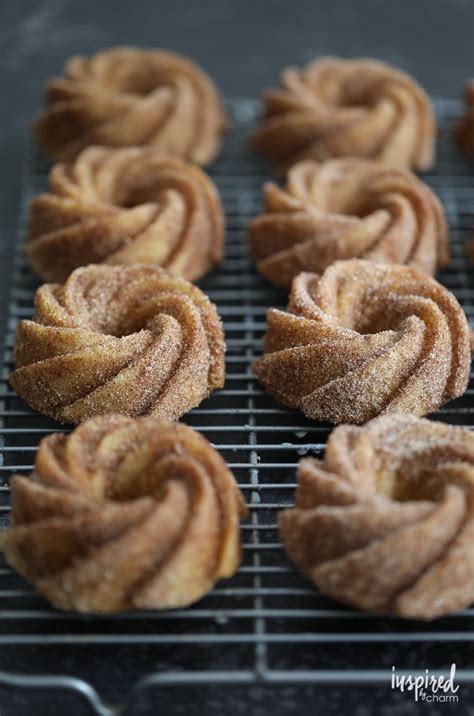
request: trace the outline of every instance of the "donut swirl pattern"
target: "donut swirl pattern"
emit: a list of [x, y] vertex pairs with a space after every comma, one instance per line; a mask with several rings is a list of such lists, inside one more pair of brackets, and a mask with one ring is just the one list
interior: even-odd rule
[[175, 274], [191, 280], [197, 280], [221, 260], [223, 251], [224, 218], [219, 195], [212, 181], [198, 168], [180, 160], [163, 156], [158, 150], [151, 148], [110, 149], [102, 147], [92, 147], [83, 151], [74, 163], [59, 163], [51, 169], [49, 192], [35, 197], [30, 206], [27, 254], [31, 267], [45, 281], [64, 281], [75, 268], [92, 263], [122, 264], [145, 263], [160, 265]]
[[246, 513], [245, 504], [232, 474], [223, 460], [204, 438], [187, 426], [151, 418], [132, 419], [122, 416], [106, 415], [84, 423], [70, 435], [54, 434], [41, 441], [34, 471], [30, 478], [15, 476], [12, 480], [12, 525], [0, 535], [1, 546], [9, 563], [37, 588], [57, 608], [87, 612], [110, 612], [141, 608], [161, 609], [186, 606], [203, 596], [219, 578], [232, 576], [241, 559], [239, 518]]
[[289, 67], [282, 72], [280, 88], [267, 91], [264, 95], [265, 118], [253, 138], [253, 147], [281, 165], [282, 170], [303, 159], [324, 160], [333, 157], [347, 156], [377, 159], [399, 167], [427, 171], [433, 164], [436, 127], [433, 109], [428, 96], [412, 77], [384, 63], [369, 59], [346, 60], [330, 57], [316, 60], [304, 68]]
[[432, 619], [471, 605], [474, 599], [474, 434], [465, 429], [403, 415], [377, 418], [363, 427], [341, 426], [331, 434], [323, 460], [305, 459], [299, 463], [296, 506], [279, 514], [279, 527], [284, 546], [291, 560], [327, 595], [360, 609], [418, 619]]
[[449, 261], [448, 231], [443, 208], [435, 194], [409, 171], [388, 167], [378, 162], [361, 159], [334, 159], [321, 164], [312, 161], [300, 162], [289, 171], [285, 188], [281, 189], [272, 182], [265, 186], [265, 212], [250, 222], [249, 229], [250, 246], [258, 269], [267, 279], [284, 288], [289, 288], [292, 278], [303, 270], [320, 273], [338, 259], [366, 258], [374, 261], [405, 264], [423, 270], [432, 275]]
[[220, 148], [222, 134], [228, 124], [216, 88], [208, 76], [191, 60], [170, 52], [120, 47], [100, 52], [90, 57], [74, 56], [66, 64], [63, 77], [48, 81], [45, 95], [46, 107], [38, 119], [35, 130], [37, 140], [48, 157], [54, 161], [72, 160], [83, 148], [91, 145], [120, 146], [154, 145], [162, 151], [200, 165], [206, 165], [214, 159]]
[[89, 266], [75, 270], [64, 285], [44, 284], [35, 295], [36, 313], [33, 319], [21, 321], [17, 330], [15, 349], [16, 370], [11, 374], [11, 383], [16, 391], [31, 407], [58, 420], [75, 423], [106, 413], [121, 413], [132, 416], [147, 415], [176, 419], [197, 405], [215, 389], [224, 386], [224, 345], [222, 327], [215, 307], [199, 289], [183, 279], [173, 276], [164, 270], [144, 265], [131, 267]]
[[470, 330], [465, 314], [452, 294], [432, 278], [411, 268], [354, 259], [335, 263], [321, 275], [303, 273], [294, 279], [287, 312], [275, 309], [268, 310], [264, 355], [253, 364], [256, 374], [267, 391], [285, 405], [302, 410], [307, 417], [332, 423], [363, 423], [379, 414], [408, 413], [420, 416], [435, 410], [444, 403], [463, 394], [468, 384], [470, 369]]

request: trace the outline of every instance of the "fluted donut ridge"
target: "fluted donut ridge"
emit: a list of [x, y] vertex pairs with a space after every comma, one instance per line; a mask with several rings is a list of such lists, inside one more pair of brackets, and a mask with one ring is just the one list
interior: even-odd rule
[[190, 59], [168, 51], [115, 47], [88, 57], [75, 55], [66, 62], [63, 76], [49, 81], [45, 93], [45, 108], [36, 122], [35, 132], [38, 142], [49, 158], [55, 161], [71, 160], [85, 147], [93, 145], [120, 146], [154, 145], [165, 153], [202, 165], [210, 163], [218, 153], [227, 121], [216, 87], [208, 76]]
[[302, 273], [293, 280], [287, 312], [275, 309], [268, 310], [264, 354], [254, 365], [255, 372], [267, 391], [285, 405], [302, 410], [308, 417], [333, 423], [362, 423], [381, 414], [408, 413], [420, 416], [437, 409], [442, 404], [463, 394], [468, 385], [470, 370], [470, 330], [465, 314], [454, 296], [433, 278], [406, 266], [380, 264], [370, 261], [355, 259], [333, 263], [322, 275]]
[[124, 416], [106, 415], [86, 422], [69, 435], [54, 434], [41, 441], [32, 477], [15, 476], [12, 481], [12, 525], [0, 535], [2, 547], [8, 561], [56, 607], [88, 612], [109, 612], [138, 608], [173, 608], [188, 605], [203, 596], [219, 578], [231, 576], [236, 570], [241, 557], [239, 518], [246, 513], [244, 501], [233, 476], [220, 456], [205, 439], [188, 426], [152, 418], [131, 419]]
[[338, 259], [363, 258], [380, 262], [405, 264], [424, 271], [431, 275], [448, 263], [450, 255], [447, 225], [442, 205], [435, 194], [409, 171], [388, 166], [371, 160], [348, 158], [328, 160], [322, 163], [309, 160], [296, 164], [289, 172], [283, 189], [271, 182], [264, 186], [265, 211], [249, 223], [250, 246], [258, 269], [263, 275], [278, 286], [289, 288], [292, 279], [301, 271], [321, 272]]
[[90, 266], [76, 269], [63, 284], [45, 284], [38, 290], [35, 300], [36, 312], [32, 320], [22, 320], [17, 329], [15, 344], [15, 370], [9, 379], [16, 392], [34, 408], [59, 420], [77, 423], [94, 416], [112, 412], [135, 416], [147, 414], [174, 420], [197, 405], [215, 389], [224, 384], [224, 344], [222, 326], [215, 307], [201, 290], [184, 279], [174, 276], [161, 268], [138, 264], [133, 266]]
[[474, 533], [474, 435], [466, 429], [404, 415], [378, 417], [363, 427], [341, 426], [331, 433], [323, 461], [307, 457], [299, 463], [295, 507], [280, 513], [279, 526], [284, 546], [291, 560], [327, 595], [361, 609], [417, 619], [432, 619], [471, 605], [474, 599], [474, 561], [471, 556]]
[[221, 260], [223, 251], [224, 217], [219, 195], [214, 183], [197, 167], [175, 158], [165, 156], [154, 147], [115, 149], [100, 147], [88, 147], [73, 162], [56, 164], [50, 172], [49, 191], [34, 198], [29, 209], [29, 231], [26, 249], [31, 268], [46, 281], [64, 281], [75, 268], [92, 263], [121, 264], [144, 263], [159, 265], [189, 280], [197, 280]]
[[281, 87], [266, 91], [263, 96], [265, 116], [252, 141], [254, 147], [278, 163], [282, 172], [303, 159], [325, 160], [332, 157], [348, 156], [378, 159], [395, 166], [427, 171], [433, 164], [436, 127], [434, 112], [428, 96], [412, 77], [383, 62], [371, 59], [343, 59], [335, 57], [323, 57], [312, 62], [304, 68], [288, 67], [281, 73]]

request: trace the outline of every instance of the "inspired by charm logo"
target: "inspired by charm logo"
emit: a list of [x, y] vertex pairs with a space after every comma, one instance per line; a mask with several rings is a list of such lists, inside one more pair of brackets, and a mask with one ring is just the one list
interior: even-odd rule
[[403, 692], [413, 692], [415, 702], [424, 701], [428, 703], [455, 703], [459, 701], [459, 697], [457, 693], [460, 687], [455, 684], [456, 664], [452, 663], [449, 676], [431, 674], [429, 669], [425, 669], [425, 673], [416, 675], [407, 673], [401, 674], [397, 673], [395, 666], [392, 666], [392, 689], [397, 689]]

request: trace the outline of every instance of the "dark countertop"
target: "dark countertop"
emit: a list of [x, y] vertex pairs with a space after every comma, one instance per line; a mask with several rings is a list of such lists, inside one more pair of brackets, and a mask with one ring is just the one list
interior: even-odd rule
[[[453, 98], [460, 95], [464, 79], [474, 75], [474, 2], [470, 0], [204, 0], [56, 0], [0, 0], [0, 44], [4, 111], [0, 125], [0, 221], [0, 338], [2, 337], [4, 308], [8, 287], [10, 256], [16, 237], [21, 165], [32, 120], [41, 105], [43, 85], [50, 76], [60, 74], [65, 60], [74, 53], [91, 53], [105, 47], [121, 44], [167, 48], [183, 52], [196, 60], [216, 81], [225, 96], [257, 96], [263, 88], [276, 82], [280, 68], [288, 64], [303, 64], [318, 55], [371, 56], [386, 60], [413, 74], [431, 95]], [[406, 703], [395, 703], [382, 694], [383, 716], [395, 716], [406, 712]], [[434, 712], [424, 703], [418, 713], [428, 716]], [[367, 714], [362, 703], [356, 713]], [[312, 702], [311, 713], [321, 713]], [[341, 695], [349, 698], [349, 690]], [[273, 714], [279, 710], [276, 702]]]

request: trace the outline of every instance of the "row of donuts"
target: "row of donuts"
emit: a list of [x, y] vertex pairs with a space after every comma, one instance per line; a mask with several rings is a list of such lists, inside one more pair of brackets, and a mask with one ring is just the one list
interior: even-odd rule
[[[187, 289], [177, 276], [194, 282], [220, 262], [224, 247], [224, 215], [217, 189], [203, 171], [173, 154], [197, 161], [204, 144], [216, 153], [224, 116], [216, 88], [198, 67], [170, 53], [117, 49], [67, 62], [64, 77], [47, 84], [47, 107], [36, 124], [37, 137], [50, 155], [75, 158], [52, 166], [48, 192], [35, 198], [31, 204], [27, 253], [32, 269], [46, 281], [65, 282], [62, 288], [45, 286], [38, 291], [36, 320], [22, 322], [18, 329], [13, 387], [31, 406], [60, 420], [79, 422], [107, 409], [176, 419], [224, 383], [223, 338], [215, 308], [206, 303], [206, 319], [194, 317], [202, 332], [185, 343], [195, 374], [182, 364], [179, 331], [190, 332], [182, 310], [183, 299], [203, 303], [196, 289]], [[290, 292], [289, 312], [269, 310], [264, 356], [255, 363], [256, 374], [268, 392], [289, 407], [301, 409], [308, 417], [336, 423], [363, 423], [381, 413], [404, 412], [424, 415], [465, 392], [470, 368], [469, 325], [456, 299], [431, 277], [450, 262], [448, 227], [441, 203], [429, 187], [402, 165], [426, 169], [434, 159], [435, 118], [430, 100], [413, 79], [378, 61], [321, 59], [301, 70], [289, 69], [282, 74], [282, 88], [265, 93], [265, 118], [252, 144], [290, 166], [284, 188], [272, 182], [264, 186], [265, 212], [249, 223], [249, 242], [256, 265], [264, 277]], [[169, 334], [165, 350], [150, 347], [145, 335], [131, 329], [130, 318], [154, 266], [170, 271], [181, 315], [160, 317], [159, 332]], [[153, 133], [133, 137], [147, 146], [119, 148], [87, 145], [94, 140], [119, 144], [131, 139], [110, 132], [146, 123]], [[55, 330], [65, 322], [82, 336], [53, 349]], [[154, 270], [154, 290], [171, 292], [169, 278]], [[159, 312], [155, 302], [134, 326], [139, 330]], [[78, 105], [96, 111], [78, 129]], [[92, 293], [93, 307], [82, 299], [80, 309], [68, 296]], [[179, 363], [178, 380], [167, 380], [172, 367]], [[198, 365], [208, 366], [207, 377], [196, 378]], [[196, 109], [198, 95], [201, 121], [184, 110]], [[164, 102], [169, 112], [158, 121], [156, 114]], [[189, 138], [186, 152], [174, 137]], [[147, 264], [147, 281], [135, 267]], [[276, 156], [273, 144], [289, 153]], [[358, 156], [323, 158], [349, 152]], [[45, 140], [51, 133], [55, 148]]]
[[[207, 165], [218, 155], [223, 135], [229, 124], [215, 84], [193, 61], [171, 52], [121, 47], [102, 51], [90, 57], [75, 56], [66, 63], [63, 75], [48, 82], [45, 95], [46, 106], [35, 126], [36, 139], [51, 161], [73, 160], [84, 148], [92, 145], [113, 146], [154, 146], [166, 153], [199, 165]], [[285, 169], [303, 159], [325, 160], [331, 157], [344, 156], [378, 159], [400, 167], [423, 171], [431, 169], [435, 154], [436, 120], [429, 97], [412, 77], [379, 60], [322, 57], [302, 68], [288, 67], [282, 72], [280, 87], [264, 92], [264, 120], [252, 140], [253, 146]], [[466, 86], [466, 114], [455, 129], [456, 139], [467, 153], [474, 153], [474, 81]]]
[[[208, 76], [191, 61], [168, 52], [116, 48], [89, 57], [73, 57], [66, 65], [63, 77], [48, 82], [45, 108], [34, 127], [38, 142], [50, 160], [63, 162], [51, 171], [49, 193], [38, 197], [32, 204], [27, 252], [33, 268], [44, 281], [63, 282], [76, 267], [93, 263], [153, 262], [195, 282], [222, 258], [222, 218], [218, 197], [212, 182], [192, 164], [207, 164], [217, 156], [228, 123], [217, 90]], [[265, 187], [266, 212], [250, 226], [251, 245], [259, 270], [270, 280], [286, 288], [301, 269], [320, 272], [336, 259], [363, 258], [408, 264], [432, 274], [448, 261], [447, 232], [441, 208], [435, 196], [406, 170], [427, 170], [434, 163], [436, 122], [430, 99], [412, 77], [376, 60], [345, 60], [324, 57], [301, 69], [287, 68], [282, 74], [280, 88], [264, 93], [264, 118], [251, 144], [289, 172], [284, 190], [271, 183]], [[474, 144], [474, 83], [467, 88], [467, 114], [455, 129], [456, 140], [468, 153]]]
[[[225, 120], [213, 83], [192, 63], [171, 53], [117, 49], [69, 61], [63, 78], [48, 83], [47, 106], [37, 125], [37, 137], [49, 156], [62, 162], [51, 169], [49, 192], [32, 201], [27, 252], [32, 268], [49, 283], [37, 290], [35, 317], [18, 325], [12, 386], [32, 407], [62, 421], [82, 423], [70, 436], [54, 435], [41, 442], [32, 478], [12, 478], [12, 526], [0, 539], [8, 561], [57, 607], [89, 611], [185, 606], [205, 594], [219, 577], [233, 575], [241, 558], [237, 523], [246, 510], [235, 480], [213, 447], [188, 427], [162, 420], [176, 420], [224, 382], [224, 334], [215, 306], [192, 283], [218, 263], [223, 253], [224, 220], [218, 193], [210, 179], [190, 161], [206, 165], [217, 153]], [[469, 375], [469, 326], [460, 306], [449, 292], [429, 276], [450, 259], [444, 211], [433, 193], [404, 167], [427, 168], [433, 156], [434, 120], [429, 100], [413, 80], [380, 62], [327, 60], [283, 73], [282, 89], [266, 94], [266, 119], [252, 142], [285, 169], [292, 164], [285, 189], [267, 185], [265, 214], [250, 223], [250, 242], [260, 273], [291, 292], [288, 312], [270, 309], [264, 356], [254, 365], [258, 377], [271, 395], [311, 417], [336, 423], [375, 420], [361, 428], [342, 426], [331, 435], [324, 461], [302, 460], [295, 508], [280, 514], [280, 532], [289, 556], [326, 594], [363, 609], [428, 619], [468, 605], [473, 599], [472, 561], [469, 557], [473, 523], [474, 446], [470, 432], [402, 414], [424, 415], [465, 390]], [[422, 552], [411, 549], [421, 541], [428, 545]]]

